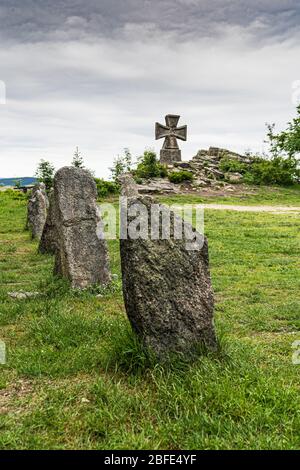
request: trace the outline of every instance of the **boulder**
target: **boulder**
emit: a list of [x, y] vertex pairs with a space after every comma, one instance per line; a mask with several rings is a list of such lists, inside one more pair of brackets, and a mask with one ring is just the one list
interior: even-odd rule
[[[213, 322], [214, 299], [209, 270], [208, 242], [206, 238], [195, 230], [167, 207], [160, 204], [149, 196], [138, 195], [133, 180], [128, 180], [122, 190], [123, 202], [121, 210], [121, 233], [120, 248], [124, 299], [127, 314], [133, 329], [146, 347], [153, 351], [161, 360], [173, 353], [180, 353], [186, 356], [194, 354], [203, 345], [210, 349], [215, 349], [217, 345]], [[150, 222], [151, 208], [155, 202], [161, 214], [170, 221], [170, 237], [161, 237], [154, 239], [152, 231], [154, 224], [149, 223], [145, 232], [144, 221]], [[130, 225], [136, 222], [132, 213], [142, 205], [144, 217], [143, 228], [139, 237], [130, 236]], [[181, 239], [175, 236], [175, 227], [182, 226]], [[161, 233], [163, 228], [160, 216], [158, 225]]]
[[56, 245], [58, 237], [56, 233], [55, 223], [54, 208], [54, 194], [52, 189], [49, 195], [49, 207], [46, 220], [44, 227], [39, 245], [38, 251], [43, 254], [47, 254], [46, 253], [54, 255], [55, 253]]
[[237, 173], [225, 173], [225, 179], [230, 183], [238, 183], [242, 182], [243, 178], [243, 175], [239, 173], [235, 172]]
[[178, 187], [167, 179], [166, 179], [160, 178], [162, 179], [154, 179], [150, 181], [143, 184], [137, 185], [137, 188], [139, 193], [151, 194], [160, 194], [177, 193], [178, 191]]
[[50, 227], [54, 222], [55, 243], [55, 264], [54, 273], [69, 280], [73, 288], [85, 288], [97, 284], [105, 285], [110, 282], [111, 278], [109, 266], [107, 246], [103, 236], [102, 225], [99, 209], [96, 202], [97, 194], [96, 185], [92, 176], [88, 171], [73, 167], [63, 167], [56, 174], [54, 179], [53, 208], [51, 214]]
[[138, 196], [139, 192], [138, 191], [138, 186], [135, 182], [132, 175], [130, 173], [126, 173], [119, 176], [119, 182], [121, 185], [121, 195], [123, 195], [127, 197], [134, 197]]
[[26, 227], [31, 233], [33, 239], [39, 239], [41, 238], [47, 215], [47, 210], [49, 205], [44, 183], [37, 183], [32, 190], [31, 196], [28, 201], [27, 212], [27, 218]]
[[21, 300], [25, 299], [34, 298], [40, 295], [40, 293], [38, 292], [29, 292], [20, 291], [16, 292], [8, 292], [8, 296], [12, 298], [12, 299]]
[[208, 155], [215, 157], [220, 160], [221, 158], [226, 157], [233, 159], [237, 159], [239, 160], [244, 158], [239, 154], [235, 152], [223, 148], [211, 147], [210, 147], [208, 151]]
[[174, 167], [177, 167], [181, 169], [189, 169], [191, 168], [190, 163], [191, 162], [181, 162], [177, 163], [178, 162], [174, 163]]

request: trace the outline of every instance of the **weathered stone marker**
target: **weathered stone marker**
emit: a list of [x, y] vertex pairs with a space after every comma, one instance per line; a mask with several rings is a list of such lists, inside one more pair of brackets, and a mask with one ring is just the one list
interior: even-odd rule
[[56, 232], [55, 220], [54, 207], [54, 193], [52, 188], [49, 195], [49, 207], [46, 220], [40, 241], [38, 251], [43, 254], [47, 254], [46, 253], [54, 255], [57, 244], [58, 236]]
[[42, 234], [46, 219], [47, 215], [47, 211], [49, 204], [47, 195], [45, 189], [45, 185], [42, 183], [37, 183], [32, 190], [31, 196], [28, 202], [27, 213], [27, 220], [26, 227], [31, 233], [32, 239], [40, 239]]
[[[121, 214], [121, 234], [120, 247], [123, 282], [123, 291], [126, 310], [132, 326], [146, 347], [150, 348], [159, 358], [163, 359], [171, 353], [193, 354], [202, 344], [211, 349], [215, 349], [217, 344], [213, 322], [214, 299], [209, 271], [209, 263], [207, 239], [201, 235], [168, 208], [157, 203], [161, 212], [170, 217], [170, 239], [152, 239], [150, 226], [147, 238], [133, 238], [129, 237], [130, 225], [134, 218], [135, 207], [142, 204], [149, 222], [154, 201], [151, 197], [139, 195], [135, 189], [133, 180], [127, 177], [123, 181], [122, 193], [123, 199]], [[197, 250], [190, 250], [184, 232], [182, 239], [175, 239], [175, 224], [179, 222], [183, 223], [183, 227], [188, 228], [202, 241], [201, 248]], [[161, 221], [159, 229], [163, 229]]]
[[107, 245], [103, 237], [101, 219], [96, 200], [97, 195], [96, 184], [88, 171], [73, 167], [62, 167], [56, 174], [54, 178], [54, 186], [50, 225], [50, 249], [54, 232], [56, 239], [54, 248], [55, 254], [55, 274], [69, 279], [73, 288], [85, 288], [97, 284], [106, 285], [111, 279], [109, 265]]
[[177, 126], [180, 117], [179, 115], [165, 115], [166, 126], [156, 122], [155, 129], [155, 136], [156, 140], [163, 138], [165, 139], [162, 149], [160, 152], [160, 162], [163, 164], [170, 164], [181, 161], [181, 151], [178, 146], [177, 139], [181, 140], [186, 141], [187, 137], [187, 125], [178, 127]]

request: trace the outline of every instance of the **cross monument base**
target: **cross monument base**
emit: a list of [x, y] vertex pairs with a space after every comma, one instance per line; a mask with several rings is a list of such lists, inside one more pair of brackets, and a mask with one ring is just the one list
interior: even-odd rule
[[180, 162], [181, 160], [181, 150], [179, 149], [162, 149], [160, 152], [160, 163], [163, 164], [171, 164], [174, 162]]

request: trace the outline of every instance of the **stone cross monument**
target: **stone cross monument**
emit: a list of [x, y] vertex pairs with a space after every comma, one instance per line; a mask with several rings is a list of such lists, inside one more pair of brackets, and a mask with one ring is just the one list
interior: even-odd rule
[[156, 123], [155, 128], [155, 136], [156, 140], [163, 138], [165, 139], [163, 146], [160, 152], [160, 162], [164, 164], [171, 164], [175, 162], [181, 161], [181, 151], [178, 146], [177, 139], [181, 140], [186, 141], [187, 137], [187, 125], [178, 127], [177, 126], [180, 116], [178, 115], [172, 115], [170, 114], [165, 116], [166, 125], [165, 126], [159, 123]]

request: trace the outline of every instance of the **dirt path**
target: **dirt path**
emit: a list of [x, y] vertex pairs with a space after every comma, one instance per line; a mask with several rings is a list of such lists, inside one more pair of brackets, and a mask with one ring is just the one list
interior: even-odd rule
[[232, 205], [226, 204], [218, 204], [213, 203], [209, 204], [202, 204], [198, 206], [203, 207], [206, 209], [223, 210], [228, 210], [246, 212], [259, 212], [278, 213], [282, 214], [283, 213], [300, 213], [300, 207], [286, 206], [267, 206], [269, 205], [253, 206]]

